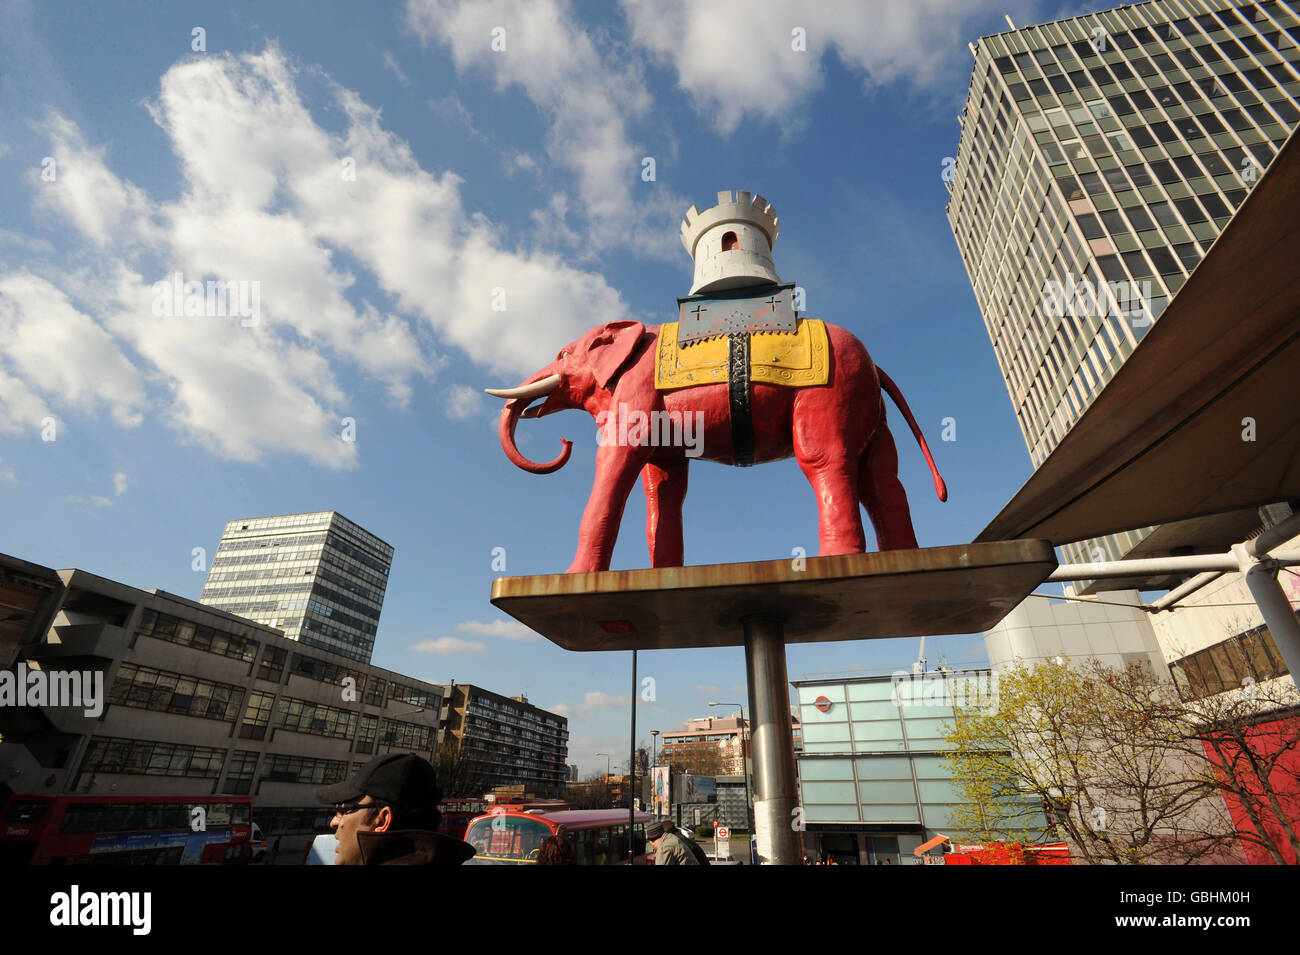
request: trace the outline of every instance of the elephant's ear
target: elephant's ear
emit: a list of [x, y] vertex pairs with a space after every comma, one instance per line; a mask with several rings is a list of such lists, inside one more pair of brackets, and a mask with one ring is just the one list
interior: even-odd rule
[[595, 377], [601, 388], [609, 389], [618, 372], [631, 356], [645, 331], [644, 324], [634, 321], [611, 322], [593, 339], [589, 347], [588, 356]]

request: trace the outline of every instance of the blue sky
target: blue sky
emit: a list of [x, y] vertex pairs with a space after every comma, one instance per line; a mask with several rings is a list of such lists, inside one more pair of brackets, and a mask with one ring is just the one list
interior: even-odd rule
[[[204, 575], [191, 569], [193, 547], [213, 552], [226, 520], [335, 508], [396, 547], [374, 663], [428, 680], [476, 683], [568, 714], [572, 758], [585, 774], [604, 768], [596, 752], [626, 753], [630, 655], [569, 653], [511, 626], [489, 603], [493, 548], [505, 547], [508, 574], [562, 572], [570, 563], [593, 472], [595, 424], [580, 411], [520, 424], [521, 450], [549, 460], [564, 436], [576, 442], [570, 465], [549, 477], [525, 474], [507, 462], [495, 436], [499, 405], [480, 390], [520, 382], [589, 327], [618, 319], [672, 320], [693, 268], [676, 235], [684, 210], [732, 187], [764, 194], [781, 217], [777, 272], [807, 289], [807, 313], [850, 328], [900, 386], [927, 435], [951, 498], [938, 503], [922, 455], [890, 409], [920, 545], [969, 542], [1030, 475], [1030, 462], [944, 214], [943, 158], [955, 154], [971, 62], [966, 43], [983, 34], [1076, 12], [1031, 2], [715, 3], [416, 2], [368, 7], [337, 3], [36, 5], [19, 0], [0, 10], [0, 552], [198, 598]], [[688, 564], [778, 558], [817, 547], [814, 498], [793, 460], [744, 470], [697, 464], [686, 503]], [[644, 652], [640, 674], [656, 678], [657, 700], [638, 709], [639, 738], [709, 713], [707, 700], [745, 701], [742, 649]], [[187, 278], [258, 282], [259, 320], [153, 314], [153, 284], [179, 271]], [[790, 677], [910, 664], [916, 639], [791, 646]], [[630, 498], [613, 567], [647, 567], [640, 487]], [[961, 664], [985, 659], [978, 634], [932, 638], [927, 657]], [[956, 440], [939, 439], [945, 417], [956, 419]], [[492, 310], [492, 289], [505, 289], [505, 311]]]

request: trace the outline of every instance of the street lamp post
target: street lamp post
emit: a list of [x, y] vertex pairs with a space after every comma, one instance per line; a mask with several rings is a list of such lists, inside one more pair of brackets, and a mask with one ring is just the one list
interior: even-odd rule
[[742, 768], [742, 773], [744, 777], [746, 790], [746, 819], [751, 845], [754, 837], [750, 780], [746, 757], [746, 748], [748, 723], [744, 715], [744, 708], [741, 704], [722, 702], [709, 702], [708, 706], [712, 707], [721, 706], [737, 706], [741, 712], [742, 732], [741, 756]]

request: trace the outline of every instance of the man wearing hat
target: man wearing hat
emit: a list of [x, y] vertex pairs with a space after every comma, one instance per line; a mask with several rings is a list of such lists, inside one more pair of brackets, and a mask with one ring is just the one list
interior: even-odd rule
[[317, 791], [319, 801], [334, 805], [336, 812], [330, 824], [337, 839], [335, 865], [459, 865], [475, 854], [475, 850], [465, 842], [438, 833], [441, 793], [432, 764], [414, 754], [387, 754], [371, 760], [347, 781]]
[[674, 830], [671, 820], [661, 817], [648, 824], [646, 831], [648, 840], [655, 850], [655, 865], [700, 865], [684, 841]]

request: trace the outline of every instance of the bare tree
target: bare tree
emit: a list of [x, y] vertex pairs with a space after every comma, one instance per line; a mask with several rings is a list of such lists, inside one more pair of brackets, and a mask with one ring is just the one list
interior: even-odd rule
[[705, 742], [697, 743], [676, 743], [668, 754], [661, 756], [659, 763], [670, 766], [673, 773], [688, 773], [700, 776], [709, 776], [730, 775], [731, 769], [729, 761], [715, 743]]
[[573, 809], [609, 809], [612, 797], [612, 788], [603, 774], [595, 774], [580, 782], [569, 784], [566, 789], [565, 799]]
[[439, 785], [445, 798], [481, 798], [489, 787], [490, 780], [476, 768], [475, 764], [455, 738], [449, 737], [441, 742], [436, 750], [433, 764]]
[[[1082, 667], [1063, 662], [1011, 668], [998, 674], [997, 705], [992, 711], [957, 707], [949, 741], [956, 747], [949, 757], [966, 804], [957, 813], [958, 826], [987, 841], [1042, 837], [1053, 831], [1070, 841], [1078, 858], [1089, 863], [1136, 864], [1159, 862], [1223, 861], [1236, 843], [1236, 833], [1202, 753], [1198, 758], [1187, 745], [1192, 724], [1172, 685], [1135, 666], [1119, 672], [1093, 661]], [[1039, 809], [1046, 815], [1047, 827], [1035, 822]]]

